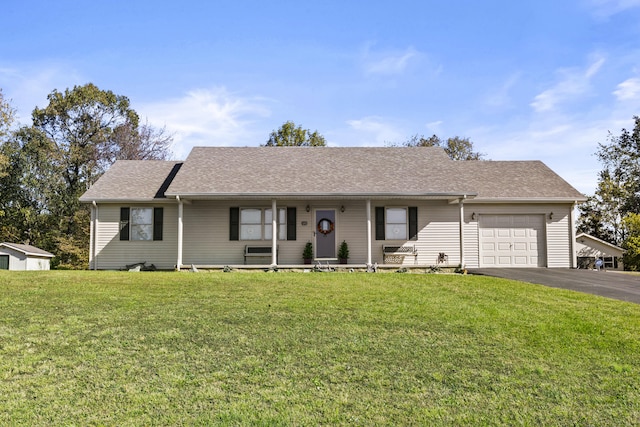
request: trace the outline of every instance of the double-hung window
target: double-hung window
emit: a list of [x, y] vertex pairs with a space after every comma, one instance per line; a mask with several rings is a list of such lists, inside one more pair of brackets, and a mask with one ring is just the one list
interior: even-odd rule
[[376, 240], [417, 240], [418, 236], [418, 222], [417, 207], [375, 207], [375, 236]]
[[[273, 235], [272, 232], [272, 209], [246, 208], [240, 209], [240, 240], [271, 240]], [[277, 211], [277, 216], [278, 240], [287, 240], [287, 225], [286, 227], [287, 212], [286, 208], [279, 208]]]
[[[271, 240], [273, 235], [272, 232], [272, 209], [268, 208], [247, 208], [231, 207], [229, 215], [230, 224], [229, 231], [229, 240]], [[277, 208], [277, 240], [296, 240], [296, 207]]]
[[406, 208], [387, 208], [386, 211], [385, 233], [386, 239], [393, 240], [407, 240], [407, 212]]
[[139, 207], [123, 207], [120, 211], [120, 240], [141, 241], [158, 241], [163, 239], [163, 208]]

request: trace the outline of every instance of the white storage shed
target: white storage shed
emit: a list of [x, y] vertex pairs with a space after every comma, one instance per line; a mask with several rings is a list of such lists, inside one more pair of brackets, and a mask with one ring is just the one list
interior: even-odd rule
[[0, 270], [50, 270], [50, 261], [55, 255], [31, 245], [4, 242], [0, 244]]

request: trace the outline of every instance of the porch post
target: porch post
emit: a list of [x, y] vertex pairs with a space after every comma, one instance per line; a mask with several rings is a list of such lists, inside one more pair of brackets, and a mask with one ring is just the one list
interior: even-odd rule
[[575, 215], [575, 209], [577, 202], [574, 202], [570, 209], [570, 233], [571, 239], [570, 243], [571, 257], [571, 268], [577, 268], [576, 238]]
[[459, 204], [459, 226], [460, 248], [460, 265], [463, 269], [465, 265], [464, 254], [464, 199], [460, 199]]
[[177, 263], [176, 268], [179, 272], [183, 261], [183, 207], [184, 202], [180, 198], [179, 196], [176, 196], [178, 203], [178, 234], [177, 238], [178, 242], [177, 251]]
[[372, 240], [371, 233], [372, 229], [371, 218], [371, 200], [367, 198], [366, 203], [366, 207], [367, 229], [367, 266], [370, 266], [372, 263]]
[[272, 198], [272, 261], [271, 265], [276, 267], [277, 263], [277, 242], [278, 232], [277, 228], [278, 220], [278, 214], [276, 204], [276, 200]]
[[97, 271], [96, 247], [98, 227], [98, 212], [97, 203], [93, 200], [91, 208], [90, 234], [90, 239], [89, 268]]

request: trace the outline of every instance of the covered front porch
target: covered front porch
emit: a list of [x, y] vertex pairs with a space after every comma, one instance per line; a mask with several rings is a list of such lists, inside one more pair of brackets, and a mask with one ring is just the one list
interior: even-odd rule
[[[347, 270], [370, 270], [375, 267], [387, 270], [406, 268], [458, 267], [464, 265], [464, 241], [463, 237], [465, 220], [464, 203], [468, 195], [421, 195], [410, 198], [390, 197], [308, 197], [303, 200], [284, 197], [268, 199], [251, 198], [201, 199], [177, 196], [177, 248], [176, 269], [221, 269], [228, 267], [235, 269], [263, 269], [270, 268], [298, 270], [312, 269], [318, 265]], [[342, 242], [348, 243], [350, 255], [346, 264], [340, 264], [338, 250]], [[310, 264], [305, 264], [303, 257], [304, 247], [310, 243], [312, 247]]]

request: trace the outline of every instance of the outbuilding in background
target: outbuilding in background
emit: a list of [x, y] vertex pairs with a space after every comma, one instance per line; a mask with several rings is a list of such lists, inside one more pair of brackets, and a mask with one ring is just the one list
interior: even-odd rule
[[578, 268], [592, 269], [595, 268], [595, 261], [600, 257], [603, 261], [603, 268], [608, 269], [623, 270], [623, 266], [622, 257], [625, 251], [624, 249], [585, 233], [581, 233], [576, 236], [576, 247]]
[[4, 242], [0, 244], [0, 270], [50, 270], [50, 262], [54, 255], [37, 247], [30, 245]]

